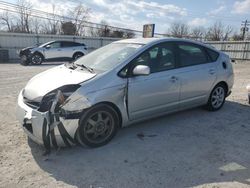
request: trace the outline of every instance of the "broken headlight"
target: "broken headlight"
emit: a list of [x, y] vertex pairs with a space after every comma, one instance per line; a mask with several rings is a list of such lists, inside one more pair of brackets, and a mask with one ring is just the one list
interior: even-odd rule
[[81, 87], [80, 85], [76, 84], [74, 85], [66, 85], [52, 91], [45, 95], [42, 100], [40, 104], [40, 106], [38, 110], [42, 112], [44, 112], [48, 111], [51, 107], [52, 104], [55, 99], [55, 98], [57, 94], [59, 89], [61, 91], [63, 96], [65, 100], [73, 93], [79, 88]]
[[91, 106], [91, 105], [87, 98], [83, 96], [78, 96], [78, 97], [73, 99], [73, 98], [66, 100], [64, 104], [61, 107], [64, 112], [69, 113], [77, 113], [82, 111], [87, 108]]

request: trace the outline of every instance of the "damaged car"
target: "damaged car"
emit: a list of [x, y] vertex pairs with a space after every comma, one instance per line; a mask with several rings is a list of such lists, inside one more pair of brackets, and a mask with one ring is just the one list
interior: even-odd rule
[[39, 65], [43, 63], [43, 62], [54, 61], [75, 60], [87, 54], [88, 53], [88, 49], [86, 45], [84, 43], [80, 43], [72, 41], [51, 41], [46, 43], [45, 43], [38, 46], [27, 47], [17, 52], [18, 53], [21, 60], [21, 64], [24, 65], [30, 65], [28, 64]]
[[98, 49], [72, 63], [68, 63], [52, 68], [33, 77], [21, 91], [18, 98], [17, 116], [24, 130], [32, 140], [48, 148], [52, 146], [57, 147], [79, 144], [91, 147], [98, 147], [107, 144], [116, 134], [119, 128], [127, 126], [133, 123], [198, 106], [204, 106], [210, 111], [216, 111], [222, 108], [226, 98], [231, 92], [234, 80], [233, 70], [229, 56], [202, 43], [184, 39], [164, 38], [140, 38], [117, 41]]

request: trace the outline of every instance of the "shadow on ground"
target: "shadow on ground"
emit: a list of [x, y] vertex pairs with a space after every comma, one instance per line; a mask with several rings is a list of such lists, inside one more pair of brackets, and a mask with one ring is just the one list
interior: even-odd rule
[[[235, 181], [248, 185], [250, 176], [250, 107], [233, 102], [226, 102], [224, 108], [217, 112], [208, 112], [199, 108], [170, 115], [138, 124], [122, 129], [115, 138], [107, 145], [103, 147], [95, 149], [89, 149], [78, 147], [63, 149], [58, 152], [53, 151], [46, 161], [42, 155], [44, 149], [38, 146], [31, 141], [29, 142], [34, 158], [39, 166], [57, 180], [72, 185], [80, 187], [122, 187], [185, 187], [196, 186], [208, 183], [230, 182]], [[145, 136], [138, 137], [138, 133]]]

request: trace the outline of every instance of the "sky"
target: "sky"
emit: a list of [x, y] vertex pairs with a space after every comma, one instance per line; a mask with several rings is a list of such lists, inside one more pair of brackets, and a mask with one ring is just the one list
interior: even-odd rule
[[[250, 0], [176, 0], [89, 0], [91, 1], [83, 0], [32, 0], [31, 3], [34, 9], [44, 10], [42, 11], [52, 12], [52, 5], [54, 4], [58, 13], [65, 13], [80, 3], [81, 3], [87, 7], [91, 8], [90, 21], [99, 23], [102, 19], [114, 26], [123, 27], [133, 29], [142, 30], [142, 24], [155, 23], [156, 25], [156, 32], [165, 34], [171, 23], [176, 22], [183, 22], [193, 27], [207, 27], [217, 21], [221, 21], [226, 25], [232, 25], [236, 30], [240, 29], [242, 20], [250, 19]], [[16, 0], [8, 0], [8, 2], [16, 3]]]

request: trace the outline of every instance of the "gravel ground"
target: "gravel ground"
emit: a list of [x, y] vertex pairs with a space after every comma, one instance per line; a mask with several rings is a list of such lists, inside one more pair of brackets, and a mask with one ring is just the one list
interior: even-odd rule
[[25, 67], [18, 64], [0, 64], [0, 149], [0, 187], [81, 187], [92, 188], [101, 187], [105, 188], [140, 187], [172, 187], [216, 187], [250, 187], [250, 107], [247, 103], [246, 85], [250, 82], [250, 62], [235, 64], [235, 84], [232, 95], [227, 100], [223, 109], [217, 112], [212, 113], [199, 108], [170, 115], [138, 124], [122, 129], [111, 143], [103, 147], [95, 149], [88, 149], [79, 147], [67, 148], [52, 152], [48, 158], [43, 156], [43, 148], [30, 141], [23, 132], [15, 116], [15, 111], [18, 92], [24, 87], [26, 82], [35, 74], [55, 66], [50, 64], [38, 66], [31, 66]]

